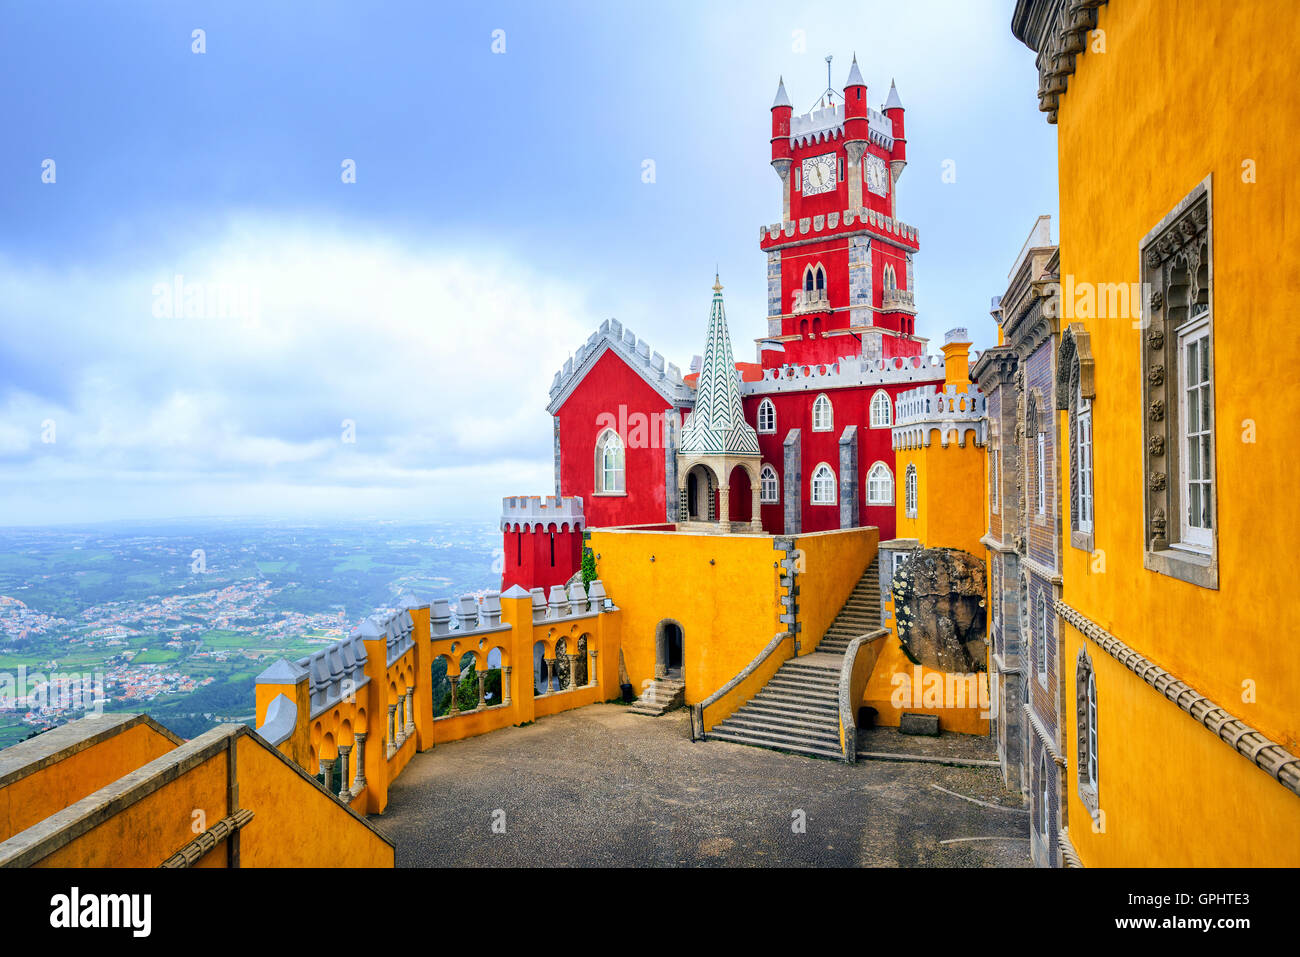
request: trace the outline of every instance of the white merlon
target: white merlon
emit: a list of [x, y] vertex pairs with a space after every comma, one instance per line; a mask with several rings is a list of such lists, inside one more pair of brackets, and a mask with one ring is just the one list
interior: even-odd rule
[[607, 319], [564, 364], [554, 377], [550, 390], [551, 401], [547, 409], [553, 415], [593, 364], [609, 349], [615, 352], [670, 404], [689, 407], [693, 400], [693, 392], [684, 382], [679, 369], [674, 363], [665, 363], [662, 354], [652, 351], [649, 345], [615, 319]]
[[522, 531], [544, 530], [551, 524], [555, 524], [560, 531], [584, 528], [583, 502], [580, 496], [511, 496], [503, 498], [502, 514], [500, 526], [503, 531], [515, 525]]
[[944, 358], [940, 355], [878, 359], [863, 357], [846, 357], [833, 364], [785, 365], [778, 368], [764, 370], [762, 380], [742, 382], [740, 386], [742, 395], [754, 395], [869, 386], [910, 382], [930, 382], [943, 379], [945, 374]]
[[776, 240], [782, 236], [791, 237], [797, 232], [804, 234], [835, 230], [841, 224], [847, 228], [857, 223], [861, 226], [872, 226], [887, 234], [891, 234], [903, 240], [916, 244], [919, 240], [919, 232], [915, 227], [864, 207], [827, 215], [821, 223], [812, 218], [804, 218], [797, 222], [791, 221], [760, 226], [760, 242], [766, 239]]
[[899, 393], [895, 400], [895, 418], [891, 441], [895, 450], [929, 447], [935, 430], [939, 432], [941, 446], [946, 447], [955, 439], [960, 446], [966, 446], [968, 436], [973, 438], [976, 445], [985, 445], [987, 438], [987, 399], [973, 383], [967, 390], [954, 385], [943, 386], [927, 385]]
[[956, 342], [961, 343], [967, 343], [971, 342], [967, 328], [963, 327], [956, 327], [945, 332], [944, 341], [945, 345]]

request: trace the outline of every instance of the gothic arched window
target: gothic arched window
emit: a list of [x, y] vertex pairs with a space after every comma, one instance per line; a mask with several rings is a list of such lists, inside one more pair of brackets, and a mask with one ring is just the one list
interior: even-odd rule
[[833, 471], [826, 463], [821, 463], [815, 469], [812, 476], [812, 504], [831, 505], [836, 504], [836, 479]]
[[873, 465], [868, 474], [867, 481], [867, 505], [888, 505], [893, 504], [893, 479], [891, 471], [884, 462], [878, 462]]
[[763, 464], [760, 474], [760, 502], [764, 504], [774, 504], [779, 502], [779, 479], [775, 470], [770, 464]]
[[870, 423], [872, 428], [888, 428], [892, 425], [891, 404], [889, 394], [883, 390], [878, 390], [873, 396], [870, 408]]
[[819, 394], [814, 402], [812, 412], [812, 431], [831, 431], [833, 427], [833, 414], [830, 399], [824, 394]]
[[598, 494], [614, 494], [625, 493], [625, 452], [624, 445], [616, 431], [607, 428], [599, 437], [596, 446], [596, 474], [595, 489]]
[[914, 464], [909, 464], [906, 471], [905, 480], [905, 505], [907, 517], [916, 518], [918, 514], [918, 506], [917, 471]]
[[757, 412], [757, 431], [761, 433], [774, 433], [776, 429], [776, 416], [774, 404], [771, 400], [765, 398], [760, 402]]

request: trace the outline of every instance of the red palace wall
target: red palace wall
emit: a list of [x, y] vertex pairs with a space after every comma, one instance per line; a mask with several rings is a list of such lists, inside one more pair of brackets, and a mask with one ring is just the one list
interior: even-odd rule
[[572, 529], [568, 523], [558, 526], [551, 522], [546, 528], [522, 529], [519, 524], [508, 525], [503, 533], [504, 566], [501, 590], [504, 591], [517, 584], [526, 589], [565, 584], [580, 567], [583, 537], [582, 529]]
[[[897, 393], [918, 387], [918, 381], [870, 387], [826, 390], [833, 412], [833, 429], [825, 432], [812, 431], [812, 405], [820, 392], [777, 393], [769, 396], [776, 409], [776, 433], [758, 433], [763, 463], [774, 466], [780, 479], [780, 501], [775, 504], [764, 504], [761, 509], [764, 530], [769, 533], [784, 534], [784, 439], [792, 428], [800, 429], [801, 447], [801, 519], [803, 533], [840, 528], [839, 496], [842, 491], [839, 466], [839, 438], [849, 425], [858, 425], [858, 505], [859, 524], [879, 527], [882, 540], [893, 538], [896, 534], [894, 501], [899, 493], [898, 480], [895, 475], [894, 500], [888, 505], [866, 506], [866, 476], [877, 461], [883, 461], [893, 474], [894, 460], [890, 428], [870, 428], [870, 398], [881, 388], [890, 396], [891, 415]], [[813, 471], [822, 461], [830, 466], [837, 476], [837, 496], [835, 505], [812, 505], [811, 482]], [[751, 424], [757, 424], [757, 409], [764, 396], [751, 394], [743, 399], [746, 417]]]
[[[560, 479], [562, 496], [581, 496], [587, 528], [617, 525], [663, 523], [667, 519], [663, 414], [671, 410], [664, 398], [612, 351], [605, 352], [557, 412], [561, 450]], [[597, 439], [607, 426], [618, 430], [625, 446], [625, 495], [608, 495], [595, 493], [595, 448]]]

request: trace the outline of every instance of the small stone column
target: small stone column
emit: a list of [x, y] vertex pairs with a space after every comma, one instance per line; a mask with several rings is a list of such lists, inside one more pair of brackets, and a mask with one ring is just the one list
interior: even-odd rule
[[405, 740], [404, 721], [406, 702], [406, 697], [404, 692], [398, 696], [396, 709], [393, 713], [394, 733], [394, 746], [399, 749]]
[[458, 689], [460, 674], [448, 676], [451, 683], [451, 700], [449, 714], [451, 716], [455, 716], [459, 714], [458, 697]]
[[407, 686], [407, 717], [406, 732], [408, 736], [414, 734], [416, 730], [414, 704], [414, 686]]
[[729, 485], [720, 485], [718, 489], [719, 495], [719, 516], [718, 520], [721, 525], [725, 526], [729, 525], [730, 520], [729, 515]]
[[324, 775], [324, 785], [327, 790], [333, 792], [333, 774], [335, 763], [335, 759], [331, 759], [321, 758], [320, 763], [321, 769]]
[[487, 675], [485, 671], [479, 670], [476, 674], [478, 689], [478, 697], [477, 708], [482, 710], [485, 706], [485, 684]]
[[590, 657], [589, 676], [589, 685], [594, 686], [599, 684], [597, 666], [597, 650], [593, 648], [588, 653]]
[[762, 533], [761, 502], [761, 472], [759, 478], [753, 485], [751, 497], [752, 502], [751, 507], [751, 519], [750, 526], [752, 531]]
[[551, 680], [555, 659], [549, 659], [543, 658], [545, 683], [543, 695], [551, 694]]
[[357, 753], [356, 764], [356, 773], [355, 780], [352, 786], [352, 793], [355, 797], [366, 787], [365, 769], [365, 743], [367, 736], [367, 732], [355, 732], [354, 736]]
[[394, 729], [395, 720], [396, 704], [389, 704], [387, 711], [387, 756], [391, 758], [397, 748]]
[[344, 794], [351, 795], [351, 787], [349, 779], [349, 758], [352, 747], [351, 745], [338, 745], [339, 759], [340, 782], [341, 786], [340, 795], [342, 799]]
[[576, 680], [577, 674], [577, 663], [582, 654], [578, 653], [566, 655], [569, 665], [569, 688], [574, 691], [579, 687]]
[[502, 703], [506, 705], [512, 704], [511, 681], [512, 666], [502, 666], [502, 694], [503, 698]]

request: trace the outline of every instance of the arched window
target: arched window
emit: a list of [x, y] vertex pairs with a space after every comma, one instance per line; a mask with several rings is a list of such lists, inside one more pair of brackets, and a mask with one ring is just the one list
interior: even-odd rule
[[883, 271], [883, 288], [887, 290], [892, 290], [896, 289], [896, 276], [895, 271], [892, 265], [885, 265]]
[[831, 402], [825, 394], [819, 394], [814, 402], [812, 413], [812, 431], [831, 431], [833, 427], [833, 416]]
[[868, 473], [867, 482], [867, 505], [886, 505], [893, 504], [893, 479], [891, 471], [884, 462], [876, 462]]
[[906, 471], [905, 480], [905, 504], [907, 517], [916, 518], [918, 514], [917, 499], [917, 471], [914, 464], [909, 464]]
[[776, 415], [774, 405], [770, 399], [763, 399], [758, 406], [757, 415], [757, 431], [761, 433], [774, 433], [776, 429]]
[[614, 494], [625, 493], [625, 452], [623, 443], [615, 430], [607, 429], [599, 438], [596, 447], [596, 481], [595, 486], [597, 494]]
[[1075, 402], [1076, 412], [1075, 432], [1077, 484], [1077, 503], [1076, 510], [1078, 531], [1091, 534], [1093, 530], [1092, 418], [1091, 401], [1083, 397], [1081, 391], [1076, 388]]
[[1045, 839], [1049, 835], [1050, 807], [1050, 796], [1048, 766], [1045, 747], [1040, 754], [1039, 770], [1040, 780], [1039, 801], [1040, 809], [1040, 832]]
[[760, 502], [764, 504], [773, 504], [779, 502], [779, 480], [775, 469], [769, 464], [763, 464], [760, 474]]
[[804, 290], [810, 292], [814, 289], [814, 277], [812, 267], [810, 266], [806, 268], [804, 276]]
[[889, 394], [883, 390], [878, 390], [873, 396], [870, 408], [870, 424], [872, 428], [888, 428], [892, 425], [891, 404]]
[[815, 275], [815, 288], [820, 291], [824, 291], [826, 287], [826, 275], [824, 269], [818, 264]]
[[1078, 790], [1080, 798], [1093, 816], [1098, 815], [1099, 803], [1098, 798], [1099, 776], [1098, 698], [1094, 670], [1086, 649], [1081, 649], [1078, 656], [1076, 670], [1077, 768]]
[[1040, 682], [1046, 684], [1048, 669], [1048, 653], [1050, 645], [1050, 629], [1047, 604], [1045, 597], [1040, 593], [1037, 600], [1037, 619], [1035, 623], [1035, 631], [1038, 637], [1037, 646], [1037, 672]]
[[812, 475], [812, 503], [822, 505], [836, 505], [836, 479], [833, 471], [827, 464], [823, 463], [817, 466]]

